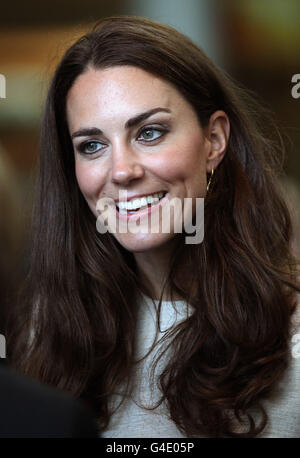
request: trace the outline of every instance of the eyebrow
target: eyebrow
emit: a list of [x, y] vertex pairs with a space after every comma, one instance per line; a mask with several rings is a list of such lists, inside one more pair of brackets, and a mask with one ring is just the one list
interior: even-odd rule
[[[171, 113], [171, 110], [162, 107], [158, 107], [153, 109], [152, 109], [138, 115], [134, 117], [129, 119], [125, 124], [125, 128], [128, 129], [140, 123], [149, 117], [158, 112], [164, 112]], [[72, 140], [75, 137], [89, 136], [96, 135], [102, 135], [103, 133], [101, 130], [95, 127], [91, 127], [93, 128], [83, 128], [79, 130], [74, 132], [71, 136]]]

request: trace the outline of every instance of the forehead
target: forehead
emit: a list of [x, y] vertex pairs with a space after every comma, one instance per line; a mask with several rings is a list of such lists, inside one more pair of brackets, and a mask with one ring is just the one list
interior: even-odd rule
[[105, 69], [100, 69], [90, 68], [76, 79], [67, 96], [67, 109], [68, 117], [75, 113], [81, 113], [90, 112], [94, 108], [100, 108], [103, 114], [111, 111], [121, 113], [124, 108], [135, 110], [144, 110], [157, 106], [163, 106], [167, 108], [174, 109], [185, 103], [186, 103], [180, 93], [172, 84], [161, 78], [137, 67], [129, 66], [118, 66]]

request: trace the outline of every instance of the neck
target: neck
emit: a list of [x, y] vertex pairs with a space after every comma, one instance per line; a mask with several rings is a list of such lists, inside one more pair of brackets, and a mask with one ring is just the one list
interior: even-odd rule
[[[176, 243], [175, 239], [169, 243], [149, 251], [139, 252], [134, 254], [137, 265], [139, 276], [142, 284], [150, 296], [155, 300], [159, 300], [163, 289], [164, 284], [168, 274], [168, 270], [170, 266], [170, 262], [173, 251], [176, 247]], [[163, 293], [162, 300], [170, 300], [170, 296], [167, 285]], [[174, 300], [180, 300], [181, 298], [175, 295]]]

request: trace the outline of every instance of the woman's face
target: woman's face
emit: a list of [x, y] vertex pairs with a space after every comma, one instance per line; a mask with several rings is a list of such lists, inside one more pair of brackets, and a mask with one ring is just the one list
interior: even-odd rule
[[[140, 222], [151, 216], [149, 212], [161, 211], [163, 205], [174, 197], [179, 198], [181, 202], [188, 197], [204, 197], [206, 193], [206, 175], [222, 158], [214, 156], [212, 135], [206, 136], [199, 123], [194, 109], [170, 83], [143, 70], [132, 66], [119, 66], [106, 69], [98, 69], [90, 68], [76, 79], [67, 96], [67, 115], [69, 130], [73, 142], [78, 185], [92, 212], [98, 217], [97, 205], [98, 199], [108, 198], [110, 215], [117, 217], [117, 221], [126, 222], [140, 218]], [[148, 233], [134, 233], [130, 231], [113, 234], [127, 250], [134, 252], [143, 252], [161, 246], [174, 238], [174, 228], [172, 223], [170, 233], [148, 231]], [[137, 209], [119, 208], [128, 204], [115, 202], [125, 200], [118, 191], [127, 191], [127, 202], [133, 197], [150, 197], [145, 200], [136, 200]], [[151, 201], [151, 195], [153, 203], [151, 208], [146, 207]], [[162, 200], [155, 204], [162, 195]]]

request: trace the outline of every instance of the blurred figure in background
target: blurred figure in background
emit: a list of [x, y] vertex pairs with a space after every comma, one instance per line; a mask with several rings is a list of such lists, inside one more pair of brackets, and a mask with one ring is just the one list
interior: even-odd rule
[[1, 300], [0, 315], [0, 332], [4, 335], [7, 314], [8, 310], [15, 302], [14, 295], [18, 289], [22, 273], [22, 257], [20, 251], [22, 248], [23, 233], [19, 189], [17, 185], [17, 181], [13, 167], [7, 155], [0, 144], [0, 296]]

